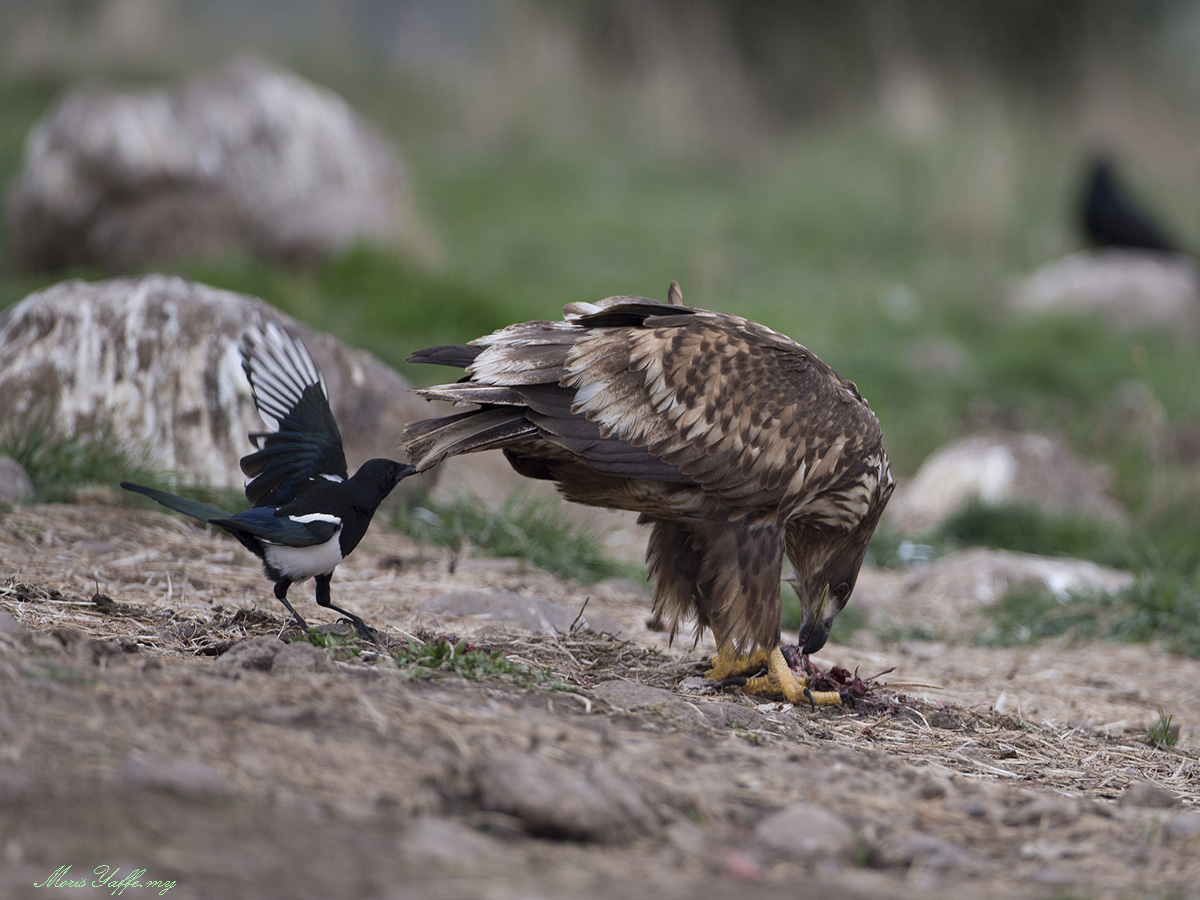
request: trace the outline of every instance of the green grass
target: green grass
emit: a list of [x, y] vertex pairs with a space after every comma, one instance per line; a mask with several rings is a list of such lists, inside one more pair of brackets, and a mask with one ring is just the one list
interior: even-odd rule
[[1011, 593], [989, 608], [991, 623], [980, 636], [981, 643], [999, 646], [1013, 646], [1049, 637], [1068, 635], [1080, 639], [1105, 639], [1120, 642], [1157, 642], [1171, 652], [1200, 658], [1200, 571], [1163, 569], [1139, 573], [1131, 587], [1115, 595], [1084, 595], [1059, 598], [1043, 590], [1019, 590]]
[[1173, 716], [1165, 713], [1160, 706], [1157, 711], [1157, 719], [1145, 729], [1146, 742], [1157, 749], [1167, 749], [1175, 746], [1178, 741], [1178, 729], [1172, 727]]
[[475, 498], [461, 498], [449, 503], [426, 502], [418, 507], [400, 507], [394, 519], [393, 526], [417, 540], [462, 551], [468, 547], [485, 555], [523, 559], [558, 576], [589, 584], [608, 577], [645, 577], [641, 569], [612, 559], [603, 550], [603, 535], [572, 521], [564, 515], [561, 501], [542, 499], [518, 492], [506, 499], [500, 508], [492, 508]]
[[553, 678], [549, 669], [535, 669], [509, 659], [503, 653], [469, 645], [465, 642], [453, 643], [444, 639], [429, 643], [410, 642], [403, 648], [393, 653], [393, 659], [404, 677], [411, 680], [439, 680], [447, 674], [453, 674], [471, 680], [496, 679], [527, 687], [539, 687], [549, 689], [566, 689], [566, 685]]
[[81, 487], [102, 486], [117, 491], [120, 480], [130, 480], [153, 484], [160, 484], [164, 477], [147, 462], [148, 455], [144, 448], [131, 448], [115, 438], [111, 428], [105, 425], [67, 435], [59, 435], [46, 411], [38, 411], [17, 422], [0, 425], [0, 455], [12, 456], [24, 468], [34, 486], [33, 502], [68, 502]]
[[329, 650], [334, 659], [342, 661], [347, 661], [359, 655], [362, 651], [362, 645], [357, 636], [340, 634], [326, 631], [319, 631], [315, 628], [310, 627], [303, 636], [301, 640], [323, 649]]
[[974, 503], [944, 521], [932, 538], [934, 544], [985, 546], [1008, 550], [1044, 555], [1083, 558], [1114, 566], [1129, 566], [1134, 556], [1127, 536], [1117, 527], [1087, 516], [1054, 517], [1027, 506]]

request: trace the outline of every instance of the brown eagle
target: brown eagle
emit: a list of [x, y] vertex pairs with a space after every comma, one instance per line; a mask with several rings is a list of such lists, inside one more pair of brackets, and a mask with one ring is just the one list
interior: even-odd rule
[[417, 391], [424, 396], [478, 407], [462, 413], [411, 423], [400, 441], [418, 472], [458, 454], [501, 448], [514, 470], [527, 477], [552, 480], [567, 499], [592, 506], [633, 510], [651, 527], [646, 559], [654, 584], [654, 610], [674, 632], [687, 616], [713, 631], [719, 649], [707, 677], [718, 680], [747, 675], [746, 691], [784, 695], [790, 702], [840, 703], [837, 692], [814, 693], [790, 669], [780, 649], [782, 559], [787, 553], [804, 616], [798, 640], [805, 653], [819, 651], [854, 587], [868, 543], [894, 485], [878, 421], [855, 386], [790, 338], [745, 318], [683, 306], [677, 283], [672, 283], [668, 304], [630, 295], [567, 305], [562, 320], [515, 324], [464, 345], [430, 347], [415, 353], [409, 360], [465, 368], [461, 381]]

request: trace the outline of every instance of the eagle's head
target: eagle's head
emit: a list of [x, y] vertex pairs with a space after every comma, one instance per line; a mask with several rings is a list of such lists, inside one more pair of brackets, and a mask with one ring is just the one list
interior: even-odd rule
[[835, 618], [846, 606], [851, 596], [876, 523], [871, 520], [848, 532], [822, 528], [789, 528], [787, 547], [794, 571], [786, 580], [795, 591], [800, 601], [802, 616], [798, 639], [802, 652], [806, 654], [818, 652], [828, 640]]
[[828, 566], [822, 566], [819, 571], [802, 577], [797, 573], [785, 579], [795, 591], [801, 602], [802, 618], [798, 638], [798, 642], [804, 654], [817, 653], [827, 641], [835, 618], [845, 607], [852, 593], [866, 549], [864, 545], [862, 552], [853, 557], [842, 557], [831, 559]]
[[787, 579], [801, 602], [802, 618], [798, 640], [804, 654], [818, 652], [827, 641], [835, 618], [845, 607], [851, 596], [872, 536], [895, 485], [887, 457], [880, 446], [877, 454], [866, 458], [839, 489], [827, 492], [820, 500], [805, 507], [804, 515], [789, 520], [785, 537], [786, 552], [795, 573]]

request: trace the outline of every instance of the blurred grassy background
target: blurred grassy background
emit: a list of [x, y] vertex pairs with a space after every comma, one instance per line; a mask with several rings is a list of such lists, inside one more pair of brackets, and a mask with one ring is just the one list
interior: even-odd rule
[[[1013, 322], [1000, 307], [1011, 280], [1080, 246], [1071, 213], [1087, 153], [1097, 145], [1115, 149], [1129, 179], [1187, 245], [1200, 248], [1200, 4], [1180, 0], [992, 3], [739, 3], [732, 0], [599, 0], [592, 2], [431, 0], [318, 2], [121, 0], [7, 0], [0, 13], [0, 182], [14, 177], [30, 127], [66, 88], [84, 78], [139, 84], [172, 80], [243, 50], [264, 54], [337, 91], [395, 140], [409, 163], [417, 207], [435, 240], [433, 258], [416, 263], [366, 248], [309, 268], [242, 261], [168, 268], [218, 286], [255, 293], [311, 324], [373, 351], [425, 384], [440, 374], [403, 363], [409, 350], [431, 343], [466, 340], [518, 319], [557, 316], [563, 303], [625, 293], [664, 298], [668, 281], [679, 278], [687, 303], [754, 317], [798, 339], [856, 383], [878, 413], [897, 473], [907, 476], [939, 443], [982, 425], [1018, 426], [1064, 433], [1079, 451], [1116, 467], [1119, 497], [1135, 514], [1137, 555], [1200, 565], [1200, 487], [1195, 460], [1164, 453], [1115, 412], [1117, 392], [1133, 381], [1162, 409], [1174, 434], [1200, 433], [1200, 395], [1194, 338], [1163, 334], [1117, 335], [1088, 320]], [[62, 277], [20, 275], [0, 261], [0, 307]], [[1102, 534], [1089, 555], [1112, 560], [1112, 535]]]

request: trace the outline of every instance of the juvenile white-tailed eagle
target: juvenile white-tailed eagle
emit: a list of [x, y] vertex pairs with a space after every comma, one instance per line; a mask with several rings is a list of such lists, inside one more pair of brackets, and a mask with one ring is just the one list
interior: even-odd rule
[[636, 511], [652, 527], [646, 557], [654, 583], [654, 610], [674, 631], [690, 613], [699, 628], [711, 627], [719, 649], [707, 677], [754, 676], [745, 683], [748, 691], [781, 694], [793, 702], [840, 703], [837, 692], [814, 693], [791, 671], [780, 649], [782, 558], [788, 554], [804, 618], [798, 639], [805, 653], [822, 648], [834, 619], [849, 599], [871, 536], [894, 485], [878, 421], [857, 389], [804, 347], [765, 326], [736, 316], [686, 307], [673, 282], [668, 304], [630, 295], [565, 306], [563, 320], [515, 324], [463, 346], [438, 346], [416, 352], [410, 360], [461, 367], [468, 373], [460, 382], [418, 391], [427, 398], [478, 405], [471, 411], [409, 424], [400, 442], [418, 471], [461, 453], [501, 448], [515, 470], [526, 477], [553, 480], [566, 498], [583, 504]]

